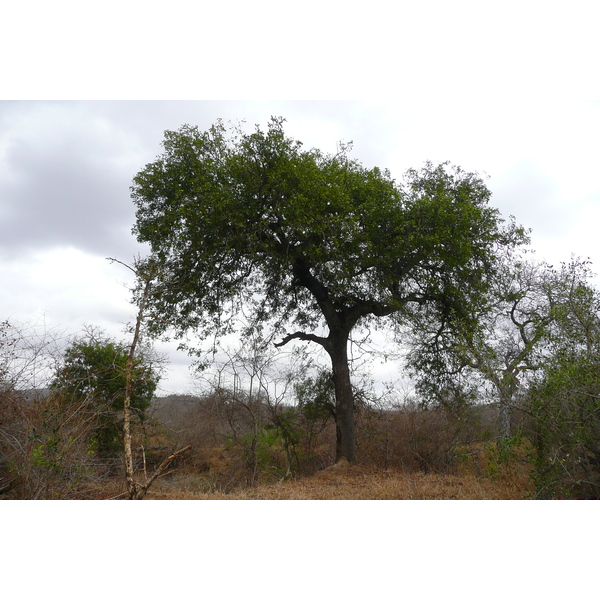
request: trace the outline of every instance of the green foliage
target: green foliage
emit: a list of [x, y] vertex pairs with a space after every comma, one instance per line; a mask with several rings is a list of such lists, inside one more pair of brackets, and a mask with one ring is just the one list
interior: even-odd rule
[[521, 431], [518, 431], [510, 437], [498, 440], [494, 440], [487, 443], [484, 448], [484, 455], [486, 458], [486, 466], [484, 471], [484, 475], [492, 479], [497, 479], [504, 475], [510, 475], [520, 461], [530, 462], [532, 458], [530, 448], [525, 437]]
[[600, 359], [596, 357], [566, 355], [555, 359], [545, 369], [543, 379], [532, 386], [530, 393], [530, 409], [535, 420], [532, 435], [537, 452], [535, 480], [538, 498], [600, 498]]
[[227, 330], [227, 310], [237, 311], [242, 302], [252, 302], [258, 323], [274, 318], [281, 327], [287, 322], [314, 328], [322, 317], [322, 302], [329, 299], [338, 310], [352, 307], [359, 317], [390, 315], [412, 303], [429, 302], [447, 313], [466, 313], [487, 283], [495, 261], [494, 250], [498, 244], [514, 244], [521, 234], [514, 226], [503, 230], [497, 211], [486, 206], [490, 195], [481, 178], [444, 165], [408, 171], [406, 186], [399, 186], [385, 170], [366, 168], [348, 157], [348, 147], [331, 157], [316, 150], [303, 151], [301, 143], [284, 136], [283, 119], [272, 119], [266, 133], [257, 128], [251, 135], [233, 129], [230, 136], [221, 121], [205, 132], [189, 126], [165, 134], [164, 154], [135, 177], [131, 193], [137, 207], [136, 237], [151, 244], [154, 255], [163, 266], [161, 293], [151, 299], [156, 310], [170, 317], [154, 324], [177, 323], [177, 329]]
[[595, 288], [573, 279], [569, 305], [562, 305], [552, 337], [552, 350], [541, 373], [530, 387], [527, 400], [527, 408], [532, 418], [530, 437], [537, 451], [535, 474], [535, 480], [538, 498], [600, 498], [600, 294]]
[[[52, 390], [61, 397], [65, 405], [79, 405], [86, 414], [93, 415], [97, 422], [93, 437], [95, 447], [100, 454], [109, 455], [119, 452], [122, 448], [122, 416], [124, 397], [128, 349], [125, 345], [99, 335], [93, 331], [86, 336], [75, 340], [65, 351], [62, 365], [58, 370], [51, 385]], [[131, 402], [133, 414], [142, 420], [157, 387], [159, 376], [145, 356], [137, 356], [134, 361], [132, 392]]]
[[416, 388], [427, 404], [449, 406], [479, 402], [484, 398], [499, 407], [498, 433], [508, 440], [511, 436], [511, 418], [521, 407], [523, 392], [535, 374], [546, 366], [548, 358], [559, 348], [587, 346], [591, 329], [590, 314], [592, 289], [589, 285], [590, 273], [587, 261], [574, 260], [558, 269], [544, 263], [537, 263], [522, 256], [509, 254], [503, 261], [496, 281], [482, 300], [476, 320], [472, 323], [455, 321], [454, 326], [442, 331], [436, 318], [425, 318], [415, 325], [410, 338], [412, 350], [409, 356], [409, 366], [417, 378]]
[[281, 477], [293, 471], [296, 465], [289, 465], [286, 455], [286, 449], [294, 445], [295, 440], [290, 440], [289, 435], [290, 428], [283, 429], [272, 424], [268, 424], [260, 430], [257, 442], [257, 454], [260, 470], [268, 474]]

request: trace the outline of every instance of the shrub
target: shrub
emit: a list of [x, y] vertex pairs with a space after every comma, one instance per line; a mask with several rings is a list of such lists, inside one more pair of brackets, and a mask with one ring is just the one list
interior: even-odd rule
[[537, 498], [600, 498], [600, 361], [593, 357], [580, 354], [561, 356], [548, 365], [543, 376], [530, 389], [528, 406], [532, 417], [529, 434], [536, 451], [534, 479]]

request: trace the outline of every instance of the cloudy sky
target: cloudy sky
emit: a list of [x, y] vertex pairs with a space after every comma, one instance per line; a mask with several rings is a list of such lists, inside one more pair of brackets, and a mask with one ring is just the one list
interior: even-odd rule
[[[410, 167], [420, 167], [425, 160], [448, 161], [487, 176], [493, 203], [505, 216], [514, 215], [519, 223], [532, 229], [532, 245], [538, 257], [557, 264], [573, 255], [590, 258], [600, 270], [600, 245], [595, 234], [600, 218], [600, 183], [597, 176], [600, 103], [588, 101], [416, 102], [398, 100], [386, 101], [0, 101], [0, 280], [0, 316], [18, 322], [34, 323], [76, 334], [85, 324], [93, 324], [122, 339], [124, 326], [134, 315], [126, 285], [131, 279], [126, 269], [105, 259], [110, 256], [128, 263], [145, 250], [130, 233], [135, 218], [129, 190], [133, 176], [160, 153], [164, 131], [189, 123], [206, 129], [218, 118], [264, 125], [272, 114], [286, 117], [288, 133], [308, 146], [334, 152], [339, 141], [353, 141], [353, 155], [365, 164], [389, 168], [397, 179]], [[171, 364], [162, 391], [186, 391], [189, 387], [188, 357], [173, 353], [170, 346], [159, 346], [170, 355]]]

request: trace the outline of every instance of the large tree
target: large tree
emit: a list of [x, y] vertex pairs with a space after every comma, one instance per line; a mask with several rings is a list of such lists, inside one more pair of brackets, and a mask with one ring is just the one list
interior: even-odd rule
[[181, 337], [193, 329], [202, 336], [227, 333], [240, 313], [254, 315], [249, 326], [257, 330], [267, 323], [283, 335], [278, 347], [297, 339], [321, 345], [330, 356], [336, 397], [337, 458], [356, 459], [352, 387], [347, 345], [355, 328], [386, 317], [402, 324], [423, 309], [438, 315], [441, 329], [456, 320], [469, 321], [495, 272], [498, 247], [521, 243], [524, 231], [510, 223], [505, 225], [497, 210], [487, 205], [491, 194], [480, 177], [445, 164], [409, 171], [401, 185], [386, 171], [366, 167], [349, 157], [349, 146], [341, 145], [335, 156], [303, 148], [300, 142], [285, 136], [282, 118], [272, 118], [265, 132], [258, 127], [249, 135], [238, 128], [227, 129], [220, 121], [204, 132], [192, 126], [165, 132], [164, 153], [135, 176], [131, 195], [137, 207], [136, 238], [151, 245], [152, 259], [162, 266], [156, 292], [149, 300], [155, 317], [151, 322], [157, 335], [171, 328]]
[[544, 262], [535, 262], [522, 254], [505, 256], [486, 298], [481, 303], [475, 326], [447, 328], [443, 335], [439, 335], [439, 322], [425, 315], [415, 322], [409, 336], [411, 349], [407, 363], [416, 376], [416, 386], [423, 400], [430, 403], [461, 403], [470, 398], [480, 400], [489, 394], [499, 408], [499, 435], [504, 439], [511, 437], [511, 415], [519, 394], [523, 392], [523, 383], [546, 364], [551, 352], [560, 322], [569, 314], [582, 286], [586, 286], [590, 276], [586, 261], [575, 260], [558, 270]]

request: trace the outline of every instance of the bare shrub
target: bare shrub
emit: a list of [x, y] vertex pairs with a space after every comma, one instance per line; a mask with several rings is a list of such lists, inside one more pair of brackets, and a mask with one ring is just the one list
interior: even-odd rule
[[0, 439], [1, 468], [0, 492], [11, 498], [30, 499], [96, 497], [110, 475], [121, 467], [120, 458], [99, 459], [93, 437], [106, 407], [93, 402], [91, 395], [74, 396], [50, 389], [50, 384], [62, 357], [65, 341], [56, 331], [47, 331], [43, 325], [16, 325], [6, 322], [0, 328]]
[[380, 408], [363, 408], [357, 419], [357, 439], [362, 463], [376, 465], [383, 468], [397, 468], [408, 471], [439, 472], [453, 472], [475, 442], [486, 439], [487, 435], [481, 416], [481, 410], [477, 407], [468, 407], [452, 410], [444, 408], [425, 410], [415, 402], [409, 400], [394, 407]]
[[197, 396], [172, 396], [155, 400], [150, 410], [150, 418], [145, 430], [152, 431], [146, 451], [147, 460], [154, 460], [154, 454], [160, 454], [160, 449], [190, 444], [193, 448], [182, 461], [180, 473], [199, 474], [216, 490], [228, 493], [243, 487], [312, 473], [331, 464], [334, 459], [335, 425], [332, 419], [324, 422], [294, 406], [280, 402], [276, 403], [263, 392], [250, 395], [246, 390], [217, 387]]
[[114, 470], [120, 467], [119, 459], [98, 459], [92, 442], [99, 415], [88, 413], [80, 403], [68, 403], [57, 395], [29, 399], [17, 392], [3, 395], [3, 408], [8, 405], [12, 408], [10, 421], [2, 423], [3, 453], [6, 471], [11, 479], [11, 497], [26, 499], [62, 499], [94, 496]]

